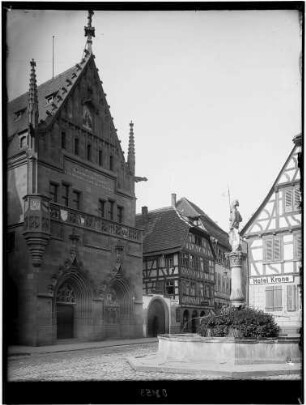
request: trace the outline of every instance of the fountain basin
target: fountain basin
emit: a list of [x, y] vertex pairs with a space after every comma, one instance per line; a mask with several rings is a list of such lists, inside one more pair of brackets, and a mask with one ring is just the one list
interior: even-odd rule
[[159, 340], [158, 356], [160, 363], [175, 361], [191, 363], [240, 365], [245, 364], [273, 364], [291, 362], [296, 363], [301, 362], [302, 355], [299, 346], [299, 337], [285, 337], [258, 339], [252, 339], [228, 337], [202, 337], [196, 334], [179, 334], [177, 335], [162, 335], [158, 336]]

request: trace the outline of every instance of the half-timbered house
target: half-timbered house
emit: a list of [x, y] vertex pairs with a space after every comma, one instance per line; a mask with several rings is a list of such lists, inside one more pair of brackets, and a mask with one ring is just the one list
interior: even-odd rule
[[[223, 282], [223, 295], [216, 296], [215, 290], [216, 276], [216, 263], [222, 268], [218, 282], [226, 276], [228, 281], [228, 273], [224, 274], [223, 270], [228, 269], [225, 256], [220, 257], [224, 264], [217, 263], [216, 241], [217, 237], [223, 253], [229, 249], [226, 233], [204, 214], [195, 213], [195, 207], [186, 198], [176, 202], [176, 195], [172, 194], [172, 206], [150, 211], [146, 207], [142, 207], [142, 213], [137, 215], [136, 220], [137, 227], [142, 228], [144, 232], [143, 265], [143, 291], [147, 301], [148, 313], [146, 321], [148, 336], [166, 332], [176, 333], [183, 331], [196, 331], [200, 317], [215, 309], [215, 301], [217, 296], [218, 307], [229, 303], [229, 282]], [[165, 304], [164, 297], [171, 299], [170, 305]], [[150, 305], [155, 306], [156, 310], [150, 309]], [[151, 297], [152, 303], [150, 304], [148, 297]]]
[[89, 12], [85, 35], [87, 39], [85, 50], [79, 63], [37, 87], [35, 61], [31, 61], [30, 85], [29, 92], [11, 101], [8, 107], [8, 170], [7, 223], [8, 233], [5, 243], [7, 254], [7, 264], [4, 276], [5, 286], [5, 319], [9, 342], [30, 345], [52, 344], [62, 339], [92, 340], [113, 337], [142, 337], [142, 234], [135, 226], [135, 159], [133, 123], [130, 124], [129, 148], [127, 160], [125, 159], [97, 69], [92, 48], [92, 40], [95, 30], [92, 24], [92, 12]]
[[215, 261], [215, 275], [214, 298], [215, 309], [220, 309], [225, 305], [229, 305], [229, 301], [231, 289], [230, 273], [229, 260], [227, 256], [231, 249], [228, 234], [222, 229], [200, 208], [195, 204], [186, 198], [182, 198], [177, 201], [176, 207], [182, 214], [200, 222], [209, 234], [212, 248], [214, 253]]
[[274, 315], [284, 334], [295, 333], [299, 330], [301, 323], [302, 254], [301, 211], [301, 175], [300, 171], [301, 157], [301, 136], [296, 136], [294, 140], [294, 146], [290, 154], [265, 199], [244, 227], [241, 233], [248, 244], [249, 278], [249, 305], [261, 309]]

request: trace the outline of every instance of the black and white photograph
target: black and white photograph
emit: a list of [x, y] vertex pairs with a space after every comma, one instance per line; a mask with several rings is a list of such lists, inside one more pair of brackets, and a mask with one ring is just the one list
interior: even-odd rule
[[[2, 2], [3, 38], [3, 322], [4, 403], [246, 403], [304, 403], [303, 346], [303, 158], [304, 2], [189, 3], [112, 3]], [[242, 396], [242, 386], [251, 388], [246, 396]]]

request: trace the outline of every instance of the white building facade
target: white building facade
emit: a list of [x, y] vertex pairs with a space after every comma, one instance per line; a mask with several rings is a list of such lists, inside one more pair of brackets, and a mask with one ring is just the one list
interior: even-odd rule
[[301, 314], [302, 306], [301, 297], [302, 275], [302, 242], [301, 219], [301, 174], [300, 170], [301, 154], [301, 136], [296, 136], [294, 140], [295, 145], [274, 183], [266, 198], [242, 230], [242, 235], [248, 244], [248, 261], [249, 267], [248, 271], [249, 305], [274, 315], [277, 322], [281, 327], [281, 333], [285, 335], [291, 335], [299, 332], [301, 325]]

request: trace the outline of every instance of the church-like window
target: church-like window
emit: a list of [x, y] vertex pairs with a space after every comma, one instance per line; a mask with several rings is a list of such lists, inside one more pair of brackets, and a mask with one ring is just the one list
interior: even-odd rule
[[88, 144], [87, 147], [87, 160], [91, 160], [91, 144]]
[[62, 149], [66, 149], [66, 134], [67, 133], [63, 132], [61, 134], [61, 145]]
[[74, 151], [75, 155], [79, 155], [79, 140], [77, 137], [75, 140], [74, 147]]
[[102, 150], [99, 150], [98, 155], [98, 162], [99, 166], [102, 166], [103, 162], [103, 159]]

